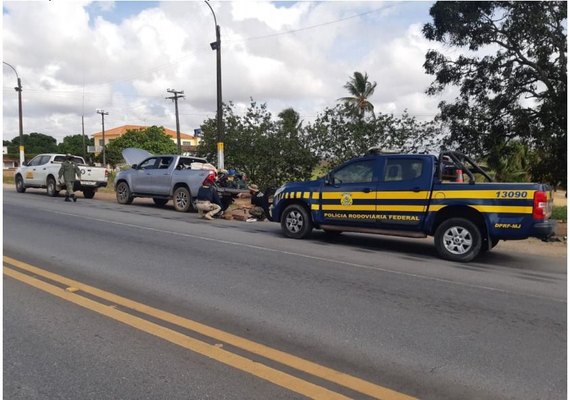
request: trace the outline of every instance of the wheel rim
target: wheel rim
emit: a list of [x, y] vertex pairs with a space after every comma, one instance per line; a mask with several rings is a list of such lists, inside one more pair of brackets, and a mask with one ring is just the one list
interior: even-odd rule
[[120, 200], [123, 201], [127, 201], [128, 197], [128, 189], [126, 185], [127, 184], [120, 184], [117, 189], [118, 195]]
[[304, 225], [304, 220], [302, 215], [299, 211], [295, 210], [289, 213], [286, 218], [286, 226], [288, 230], [289, 231], [293, 233], [297, 233], [301, 231]]
[[55, 185], [53, 181], [54, 180], [49, 180], [48, 185], [48, 192], [50, 195], [54, 194], [55, 190]]
[[23, 179], [21, 178], [17, 178], [16, 183], [17, 188], [21, 190], [23, 187]]
[[187, 194], [183, 191], [179, 191], [176, 195], [176, 204], [178, 209], [185, 209], [188, 205], [188, 198]]
[[473, 237], [469, 230], [464, 228], [460, 226], [454, 226], [446, 230], [443, 236], [443, 243], [446, 250], [453, 254], [458, 255], [462, 255], [470, 251], [473, 246]]

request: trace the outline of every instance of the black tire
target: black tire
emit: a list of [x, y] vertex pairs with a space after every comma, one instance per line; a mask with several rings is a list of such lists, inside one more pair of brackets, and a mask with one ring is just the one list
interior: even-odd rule
[[153, 200], [154, 204], [159, 207], [163, 207], [169, 201], [168, 199], [158, 198], [154, 197]]
[[479, 228], [472, 222], [463, 218], [451, 218], [442, 222], [438, 227], [434, 236], [435, 246], [440, 257], [448, 260], [464, 262], [468, 262], [472, 260], [480, 253], [482, 244], [481, 234]]
[[133, 200], [130, 189], [127, 183], [125, 182], [121, 182], [117, 185], [116, 190], [116, 198], [118, 203], [121, 204], [131, 204]]
[[91, 188], [88, 188], [83, 190], [83, 194], [86, 199], [92, 199], [95, 195], [95, 190]]
[[179, 187], [174, 191], [173, 196], [173, 204], [176, 211], [181, 212], [188, 212], [192, 207], [192, 199], [190, 193], [188, 189], [184, 187]]
[[24, 193], [26, 190], [23, 179], [21, 175], [17, 175], [15, 179], [15, 181], [16, 191], [19, 193]]
[[281, 217], [281, 227], [284, 234], [288, 237], [298, 239], [307, 238], [311, 233], [313, 228], [313, 224], [310, 216], [307, 210], [302, 206], [297, 204], [293, 204], [286, 207]]
[[59, 190], [57, 190], [57, 184], [54, 178], [50, 176], [49, 178], [48, 176], [46, 183], [47, 189], [47, 195], [51, 197], [57, 197], [59, 193]]

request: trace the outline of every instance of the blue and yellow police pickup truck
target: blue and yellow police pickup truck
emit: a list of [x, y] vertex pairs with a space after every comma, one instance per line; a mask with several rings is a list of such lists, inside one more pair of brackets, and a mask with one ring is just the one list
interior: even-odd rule
[[532, 183], [494, 183], [487, 173], [470, 158], [458, 152], [446, 151], [437, 156], [424, 154], [395, 154], [371, 151], [367, 155], [348, 161], [334, 169], [324, 177], [313, 181], [287, 183], [275, 191], [272, 203], [268, 210], [270, 220], [280, 223], [285, 236], [298, 239], [308, 237], [314, 227], [332, 234], [343, 232], [359, 232], [418, 238], [433, 236], [438, 254], [444, 259], [469, 262], [482, 252], [490, 250], [501, 240], [518, 240], [533, 237], [545, 239], [553, 234], [555, 221], [549, 220], [552, 210], [552, 190], [548, 185]]

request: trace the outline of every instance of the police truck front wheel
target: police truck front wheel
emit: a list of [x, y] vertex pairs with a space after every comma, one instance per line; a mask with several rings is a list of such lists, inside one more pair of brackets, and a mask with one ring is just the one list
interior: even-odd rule
[[281, 223], [281, 227], [284, 234], [288, 237], [299, 239], [306, 238], [311, 233], [313, 226], [309, 212], [302, 206], [294, 204], [287, 207], [282, 214]]
[[445, 259], [455, 261], [468, 262], [474, 259], [480, 252], [482, 243], [480, 229], [472, 222], [463, 218], [451, 218], [441, 223], [436, 230], [434, 238], [437, 251], [440, 256]]

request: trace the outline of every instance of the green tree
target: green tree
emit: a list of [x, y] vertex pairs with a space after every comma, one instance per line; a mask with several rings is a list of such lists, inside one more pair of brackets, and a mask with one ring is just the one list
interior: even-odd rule
[[374, 106], [370, 103], [369, 99], [374, 92], [377, 85], [376, 82], [371, 83], [368, 79], [367, 73], [354, 72], [353, 76], [343, 87], [347, 89], [351, 96], [339, 98], [338, 100], [343, 102], [358, 115], [363, 116], [366, 112], [374, 114]]
[[487, 158], [516, 142], [529, 147], [538, 157], [530, 169], [534, 178], [554, 183], [559, 181], [566, 182], [567, 138], [567, 41], [566, 36], [567, 6], [565, 2], [534, 2], [502, 1], [498, 2], [438, 2], [429, 10], [434, 22], [424, 25], [423, 32], [426, 38], [466, 50], [467, 54], [450, 58], [434, 50], [427, 51], [424, 67], [427, 73], [436, 77], [426, 92], [431, 95], [439, 94], [449, 86], [459, 86], [459, 94], [454, 103], [440, 102], [440, 119], [450, 129], [446, 145], [457, 148], [471, 155]]
[[[236, 115], [233, 103], [224, 104], [224, 124], [225, 128], [224, 147], [225, 165], [229, 168], [235, 168], [246, 174], [250, 181], [258, 184], [261, 188], [276, 187], [287, 181], [309, 178], [311, 172], [317, 161], [299, 135], [300, 124], [298, 114], [291, 109], [283, 111], [279, 121], [273, 121], [271, 113], [267, 109], [266, 104], [258, 104], [252, 100], [244, 116]], [[198, 155], [203, 156], [211, 160], [215, 159], [217, 138], [215, 119], [208, 119], [202, 124], [203, 139], [198, 148]]]
[[83, 155], [87, 156], [86, 149], [84, 146], [84, 142], [86, 146], [93, 146], [93, 140], [80, 134], [77, 134], [64, 137], [62, 143], [58, 143], [58, 151], [65, 154], [69, 153], [75, 155], [83, 156]]
[[[175, 154], [177, 150], [176, 144], [169, 136], [164, 133], [164, 127], [153, 126], [143, 129], [127, 130], [126, 133], [109, 143], [106, 147], [106, 161], [114, 166], [124, 161], [121, 154], [124, 149], [130, 147], [143, 149], [155, 154]], [[101, 161], [102, 154], [98, 154], [98, 161]]]
[[[51, 136], [40, 133], [32, 132], [34, 133], [26, 134], [22, 135], [25, 151], [25, 158], [28, 160], [34, 156], [41, 153], [54, 153], [58, 152], [57, 140]], [[18, 136], [10, 141], [3, 141], [4, 145], [8, 147], [8, 154], [13, 155], [19, 154], [20, 137]]]
[[332, 167], [352, 158], [363, 155], [371, 148], [375, 147], [385, 151], [412, 152], [423, 152], [436, 150], [436, 143], [439, 132], [434, 122], [420, 122], [406, 112], [399, 119], [392, 115], [383, 114], [371, 115], [360, 118], [355, 118], [351, 107], [344, 104], [329, 108], [319, 115], [314, 122], [306, 128], [307, 136], [310, 140], [310, 147], [318, 158], [325, 161]]

